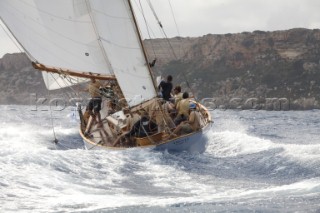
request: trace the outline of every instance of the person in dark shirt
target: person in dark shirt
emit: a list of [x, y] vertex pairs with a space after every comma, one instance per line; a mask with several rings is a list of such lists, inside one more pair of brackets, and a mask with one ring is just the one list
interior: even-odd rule
[[162, 96], [163, 99], [167, 101], [169, 101], [171, 97], [171, 91], [173, 87], [172, 82], [172, 76], [170, 75], [168, 75], [166, 81], [161, 81], [161, 83], [160, 83], [158, 88], [160, 89]]

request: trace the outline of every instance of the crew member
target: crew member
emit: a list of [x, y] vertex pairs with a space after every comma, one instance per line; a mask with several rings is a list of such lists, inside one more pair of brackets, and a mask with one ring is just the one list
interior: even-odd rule
[[102, 86], [100, 82], [100, 81], [94, 79], [96, 78], [91, 78], [91, 81], [89, 85], [88, 86], [87, 90], [89, 93], [91, 97], [87, 107], [87, 111], [90, 115], [86, 130], [85, 131], [85, 136], [88, 136], [89, 133], [93, 123], [94, 122], [98, 123], [98, 127], [102, 127], [101, 117], [100, 113], [102, 100], [101, 95], [99, 89]]
[[192, 102], [189, 105], [189, 119], [186, 121], [181, 122], [181, 124], [174, 130], [173, 134], [181, 135], [186, 134], [188, 134], [192, 132], [200, 130], [201, 126], [200, 121], [200, 114], [196, 109], [196, 104]]
[[162, 96], [163, 99], [167, 101], [169, 101], [171, 97], [171, 91], [173, 87], [172, 82], [172, 76], [170, 75], [168, 75], [166, 81], [161, 81], [158, 88], [160, 89]]

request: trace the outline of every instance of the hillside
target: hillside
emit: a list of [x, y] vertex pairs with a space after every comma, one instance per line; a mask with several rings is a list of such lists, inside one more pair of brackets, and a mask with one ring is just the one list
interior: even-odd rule
[[163, 74], [171, 74], [176, 77], [177, 83], [191, 82], [190, 83], [198, 98], [215, 98], [215, 106], [228, 105], [232, 108], [230, 102], [236, 98], [242, 99], [244, 101], [250, 98], [255, 98], [263, 106], [270, 98], [277, 99], [287, 99], [289, 103], [285, 104], [292, 109], [300, 109], [319, 108], [320, 88], [320, 30], [292, 29], [293, 30], [269, 32], [257, 31], [251, 33], [245, 32], [237, 34], [215, 35], [208, 35], [194, 39], [188, 39], [181, 38], [182, 48], [185, 52], [182, 57], [179, 56], [177, 60], [168, 61], [160, 68]]
[[46, 88], [42, 76], [41, 72], [33, 68], [30, 61], [24, 53], [15, 53], [13, 54], [8, 54], [4, 55], [4, 57], [0, 59], [0, 104], [30, 104], [35, 105], [37, 101], [40, 107], [42, 103], [38, 102], [44, 100], [42, 104], [49, 104], [49, 96], [51, 101], [55, 98], [63, 100], [60, 104], [69, 104], [70, 97], [78, 97], [73, 95], [75, 90], [67, 89], [50, 91], [50, 93]]
[[43, 82], [38, 80], [41, 79], [41, 73], [34, 70], [25, 54], [19, 53], [14, 54], [6, 54], [0, 61], [0, 97], [0, 104], [28, 104], [30, 100], [30, 94], [35, 93], [44, 94], [46, 89]]
[[[181, 84], [187, 91], [186, 80], [191, 86], [198, 99], [210, 98], [210, 104], [219, 107], [239, 108], [240, 104], [235, 105], [233, 101], [242, 102], [242, 108], [247, 108], [243, 104], [249, 99], [254, 99], [255, 108], [267, 109], [266, 105], [269, 100], [288, 100], [282, 105], [287, 109], [304, 109], [319, 108], [320, 92], [320, 30], [292, 29], [293, 30], [269, 32], [257, 31], [234, 34], [216, 35], [211, 34], [196, 38], [184, 38], [178, 37], [170, 39], [171, 46], [174, 51], [170, 51], [170, 46], [166, 40], [160, 39], [146, 40], [145, 45], [151, 61], [156, 56], [157, 62], [153, 72], [164, 75], [173, 74], [175, 84]], [[30, 102], [30, 93], [36, 93], [40, 95], [48, 94], [41, 79], [41, 73], [33, 69], [24, 54], [7, 54], [0, 60], [1, 92], [0, 104], [25, 104]]]

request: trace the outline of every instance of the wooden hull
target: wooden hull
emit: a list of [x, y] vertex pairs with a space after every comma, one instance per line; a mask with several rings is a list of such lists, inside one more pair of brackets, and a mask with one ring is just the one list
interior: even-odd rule
[[210, 129], [209, 124], [208, 126], [203, 129], [203, 130], [179, 137], [174, 139], [155, 146], [155, 150], [163, 151], [167, 150], [169, 152], [181, 152], [198, 153], [202, 153], [206, 150], [207, 144], [209, 140], [208, 131]]
[[[183, 135], [173, 138], [166, 138], [154, 139], [157, 144], [147, 145], [144, 144], [151, 144], [149, 138], [147, 143], [137, 143], [142, 146], [137, 146], [130, 148], [128, 147], [113, 147], [111, 142], [107, 145], [99, 144], [99, 140], [101, 141], [102, 136], [97, 133], [93, 133], [93, 139], [88, 138], [84, 136], [83, 132], [80, 129], [80, 134], [83, 139], [85, 147], [89, 150], [93, 149], [116, 150], [133, 149], [131, 148], [139, 149], [149, 149], [163, 151], [167, 150], [169, 152], [180, 152], [199, 153], [203, 153], [206, 149], [209, 138], [208, 133], [211, 128], [211, 116], [207, 110], [203, 105], [199, 104], [202, 111], [206, 113], [207, 117], [207, 121], [200, 131], [190, 133], [190, 134]], [[104, 114], [103, 117], [107, 117]]]
[[[201, 153], [203, 153], [206, 149], [209, 138], [208, 133], [210, 129], [211, 124], [208, 124], [201, 130], [200, 131], [185, 135], [169, 140], [163, 142], [156, 145], [141, 146], [135, 147], [133, 148], [138, 149], [148, 149], [160, 151], [177, 152]], [[96, 144], [86, 138], [80, 133], [83, 138], [84, 144], [87, 150], [100, 150], [102, 149], [107, 150], [115, 150], [132, 149], [130, 148], [124, 148], [104, 146], [99, 144]]]

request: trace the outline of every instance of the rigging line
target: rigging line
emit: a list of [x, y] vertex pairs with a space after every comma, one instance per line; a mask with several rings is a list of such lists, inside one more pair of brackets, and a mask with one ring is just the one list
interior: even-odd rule
[[[144, 127], [142, 123], [140, 123], [140, 127], [141, 125], [144, 132], [145, 133], [147, 138], [148, 138], [151, 143], [155, 145], [156, 143], [155, 142], [150, 136]], [[150, 128], [150, 124], [151, 120], [149, 120], [149, 126]]]
[[[50, 73], [51, 76], [59, 87], [62, 88], [63, 88], [56, 78], [55, 78], [53, 73]], [[61, 93], [66, 97], [71, 99], [72, 98], [71, 95], [70, 97], [68, 93], [64, 92]], [[59, 77], [63, 80], [61, 76], [61, 73]]]
[[[73, 87], [74, 85], [70, 86], [69, 85], [69, 89], [76, 95], [74, 96], [77, 96], [80, 100], [82, 104], [84, 100], [86, 100], [87, 97], [86, 96], [81, 94], [80, 92], [75, 90]], [[70, 82], [71, 83], [66, 76], [65, 80]], [[73, 104], [72, 102], [71, 104]]]
[[[175, 25], [177, 32], [179, 37], [181, 37], [179, 28], [175, 17], [173, 8], [171, 2], [171, 0], [168, 0], [170, 7], [172, 15]], [[179, 52], [180, 56], [181, 54], [185, 55], [186, 53], [186, 51], [183, 47], [183, 45], [180, 45], [182, 44], [182, 40], [180, 40], [180, 44]]]
[[[74, 78], [68, 75], [64, 75], [62, 79], [65, 84], [66, 88], [67, 86], [69, 90], [70, 89], [76, 96], [80, 96], [78, 92], [74, 89], [73, 90], [73, 86], [79, 83], [79, 79], [79, 78], [77, 78], [78, 80], [77, 80]], [[68, 82], [70, 83], [68, 85], [67, 81]], [[67, 82], [65, 82], [66, 80]]]
[[[147, 22], [144, 11], [143, 12], [143, 7], [141, 3], [141, 0], [139, 0], [139, 4], [140, 4], [141, 11], [140, 11], [143, 17], [146, 27], [149, 38], [150, 40], [151, 38], [151, 37], [148, 24], [147, 23]], [[154, 45], [152, 41], [151, 43], [152, 48], [153, 52], [155, 58], [156, 56]]]
[[[82, 98], [77, 91], [75, 91], [72, 87], [75, 85], [70, 79], [72, 79], [68, 76], [63, 76], [63, 78], [61, 78], [61, 79], [65, 85], [65, 89], [66, 88], [70, 89], [71, 93], [72, 93], [77, 97]], [[69, 100], [70, 104], [72, 104], [74, 103], [71, 103], [71, 99], [72, 101], [73, 97], [68, 97], [70, 98]], [[68, 82], [71, 84], [70, 86], [68, 83]], [[68, 92], [65, 93], [68, 94]], [[70, 78], [69, 80], [68, 77]]]
[[[173, 47], [163, 27], [163, 26], [160, 21], [155, 11], [153, 6], [152, 5], [150, 0], [148, 0], [148, 2], [149, 6], [153, 13], [164, 35], [166, 40], [169, 45], [172, 52], [174, 56], [175, 60], [179, 60], [178, 59], [177, 55], [176, 55]], [[195, 100], [197, 101], [197, 99], [194, 92], [189, 83], [187, 79], [186, 75], [182, 75], [185, 80], [187, 84], [187, 86], [190, 90], [193, 95]], [[173, 12], [172, 7], [171, 7], [171, 11]], [[171, 4], [169, 5], [171, 6]], [[170, 4], [170, 1], [169, 2]]]
[[151, 0], [148, 0], [148, 4], [151, 10], [159, 25], [162, 32], [165, 37], [168, 44], [169, 45], [173, 55], [176, 60], [178, 60], [178, 59], [177, 55], [176, 55], [173, 47], [170, 41], [169, 40], [167, 35], [165, 31], [164, 30], [163, 26], [155, 11], [153, 6], [150, 1]]
[[[165, 118], [166, 115], [167, 117], [165, 110], [167, 111], [167, 109], [163, 109], [163, 106], [160, 102], [159, 104], [160, 109], [162, 116], [163, 114], [162, 118], [165, 125], [165, 128], [167, 128], [167, 130], [171, 135], [173, 133], [169, 127], [168, 123]], [[171, 120], [173, 119], [171, 118], [170, 118]]]
[[[69, 86], [66, 81], [70, 82], [72, 84], [73, 84], [73, 83], [68, 80], [68, 76], [71, 80], [71, 77], [67, 75], [64, 75], [60, 74], [60, 78], [67, 88], [71, 90], [71, 92], [73, 92], [75, 96], [79, 97], [82, 104], [84, 100], [86, 100], [84, 95], [80, 95], [72, 86], [74, 85]], [[69, 98], [69, 102], [71, 105], [76, 103], [72, 102], [70, 101], [73, 100], [74, 97], [72, 96], [67, 92], [62, 91], [64, 92], [62, 93], [65, 97]], [[51, 72], [51, 74], [53, 78], [60, 88], [63, 88], [52, 74]]]
[[[58, 143], [58, 139], [57, 139], [55, 130], [54, 125], [52, 112], [51, 105], [50, 101], [49, 103], [50, 113], [50, 117], [52, 128], [54, 139], [53, 141], [55, 145], [56, 144]], [[49, 100], [51, 100], [50, 90], [48, 90], [48, 94]], [[48, 74], [47, 77], [47, 81], [49, 80], [48, 78]]]
[[176, 20], [173, 10], [172, 3], [171, 5], [171, 0], [168, 0], [170, 7], [172, 15], [174, 20], [178, 35], [180, 38], [180, 34], [178, 26]]
[[[58, 85], [61, 89], [62, 87], [58, 81], [57, 80], [52, 73], [50, 73], [52, 77]], [[65, 80], [67, 80], [66, 77], [66, 75], [61, 75], [60, 73], [60, 78], [64, 81], [62, 82], [66, 84]], [[63, 92], [62, 94], [66, 97], [68, 97], [71, 101], [72, 96], [71, 98], [67, 92]], [[54, 142], [56, 143], [59, 141], [55, 138]], [[68, 87], [72, 90], [74, 88]], [[65, 77], [65, 79], [62, 78]], [[81, 95], [80, 97], [82, 98]], [[77, 94], [76, 92], [75, 94]], [[51, 105], [50, 106], [51, 108]]]
[[163, 28], [161, 28], [165, 36], [166, 40], [169, 45], [173, 55], [176, 60], [178, 60], [178, 58], [170, 41], [169, 40], [167, 35]]
[[[73, 88], [71, 87], [73, 86], [69, 86], [69, 89], [74, 92], [76, 96], [77, 96], [83, 100], [85, 100], [86, 96], [85, 98], [85, 95], [81, 95]], [[101, 93], [100, 89], [97, 89], [93, 88], [95, 92]], [[72, 78], [68, 76], [64, 76], [64, 79], [61, 80], [65, 80], [68, 81], [68, 77], [70, 78]], [[116, 106], [120, 108], [121, 108], [121, 105], [119, 103], [115, 103]], [[111, 102], [112, 100], [112, 98], [108, 98], [110, 99]]]
[[[75, 95], [79, 97], [83, 100], [85, 100], [86, 96], [85, 98], [85, 95], [80, 95], [77, 91], [73, 90], [75, 89], [71, 87], [73, 86], [69, 86], [69, 89], [75, 93]], [[65, 84], [67, 85], [67, 82], [66, 84], [65, 80], [68, 81], [68, 77], [70, 78], [72, 77], [70, 77], [66, 75], [67, 76], [62, 76], [65, 78], [63, 79], [62, 79]], [[121, 108], [121, 105], [119, 103], [115, 103], [115, 105], [119, 108]], [[100, 90], [98, 89], [93, 88], [95, 92], [101, 93], [100, 92]], [[111, 100], [109, 97], [110, 101], [112, 101], [112, 97]], [[69, 82], [71, 83], [70, 80]], [[59, 86], [61, 87], [60, 84]]]
[[156, 13], [153, 6], [150, 1], [151, 0], [149, 0], [147, 1], [150, 8], [152, 12], [158, 23], [161, 28], [163, 27], [161, 22]]
[[[145, 21], [146, 27], [148, 31], [148, 35], [151, 30], [151, 33], [154, 39], [155, 37], [156, 39], [156, 34], [152, 29], [152, 28], [147, 21]], [[154, 48], [153, 50], [157, 49], [155, 47], [154, 49], [155, 44], [154, 46], [153, 38], [152, 40], [150, 35], [149, 34], [151, 46]], [[165, 49], [165, 46], [164, 48], [163, 43], [159, 42], [161, 43], [157, 43], [157, 46], [161, 47], [159, 48], [158, 49], [162, 48], [160, 49]], [[141, 10], [138, 3], [135, 1], [134, 1], [137, 6], [137, 9], [138, 7], [140, 13], [142, 14], [143, 13], [143, 14], [145, 13], [141, 11]], [[157, 53], [154, 54], [157, 56]]]
[[[53, 73], [50, 73], [52, 77], [61, 89], [64, 88], [68, 88], [77, 96], [81, 97], [77, 91], [73, 89], [72, 85], [73, 87], [75, 84], [84, 83], [86, 82], [80, 82], [78, 77], [76, 79], [68, 75], [61, 73], [59, 75], [60, 79], [61, 79], [65, 86], [63, 88], [54, 76]], [[68, 98], [73, 98], [67, 92], [63, 92]], [[68, 81], [70, 84], [70, 85], [67, 83]]]
[[[170, 6], [171, 12], [175, 25], [177, 32], [179, 37], [181, 37], [179, 28], [177, 23], [176, 18], [174, 14], [174, 12], [171, 2], [171, 0], [168, 0]], [[181, 56], [181, 51], [185, 56], [185, 52], [187, 51], [184, 50], [182, 45], [181, 44], [182, 44], [182, 40], [180, 40], [180, 43], [179, 53]]]

